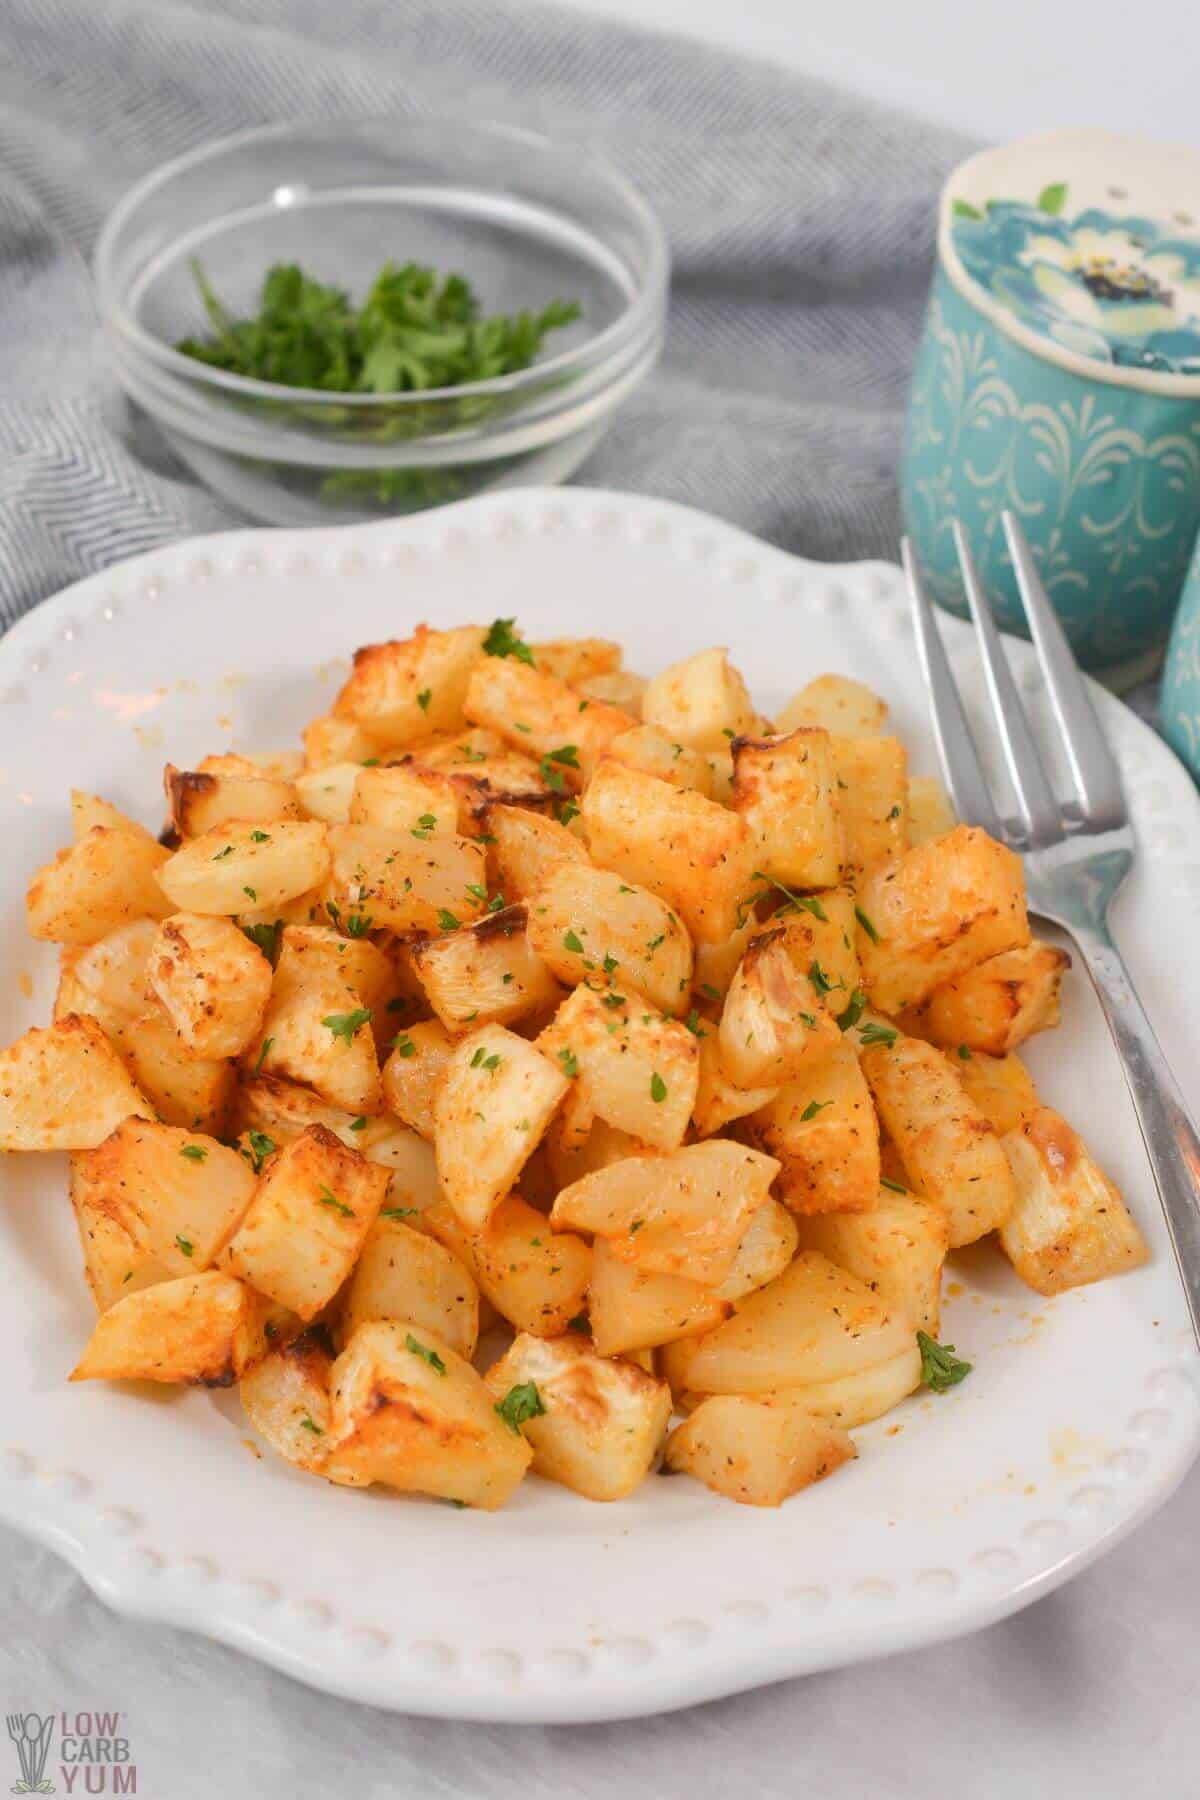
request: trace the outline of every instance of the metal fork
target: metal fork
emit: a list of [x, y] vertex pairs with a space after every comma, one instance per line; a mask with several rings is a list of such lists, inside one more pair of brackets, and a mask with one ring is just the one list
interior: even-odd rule
[[1107, 926], [1108, 908], [1133, 862], [1135, 846], [1117, 766], [1063, 631], [1038, 575], [1029, 545], [1015, 516], [1005, 512], [1003, 523], [1019, 589], [1075, 792], [1072, 802], [1060, 804], [1048, 780], [961, 525], [953, 525], [957, 553], [984, 668], [991, 709], [1016, 799], [1016, 818], [1000, 817], [984, 774], [912, 545], [904, 540], [903, 557], [941, 763], [960, 818], [981, 827], [1023, 856], [1030, 909], [1068, 931], [1083, 957], [1115, 1040], [1165, 1214], [1195, 1333], [1200, 1344], [1200, 1136]]

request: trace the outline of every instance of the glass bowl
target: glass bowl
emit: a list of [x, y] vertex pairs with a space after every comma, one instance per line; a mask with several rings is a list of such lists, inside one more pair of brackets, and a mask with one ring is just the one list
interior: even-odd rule
[[[670, 264], [663, 232], [649, 207], [616, 170], [578, 146], [499, 125], [408, 118], [287, 125], [240, 133], [171, 162], [129, 191], [106, 220], [94, 257], [98, 296], [116, 378], [201, 480], [238, 509], [268, 523], [286, 525], [348, 522], [419, 509], [505, 485], [557, 482], [570, 475], [603, 434], [616, 407], [650, 371], [662, 345]], [[538, 309], [556, 298], [579, 302], [581, 318], [551, 336], [540, 359], [525, 371], [455, 388], [382, 396], [282, 387], [227, 373], [174, 350], [177, 339], [207, 330], [192, 259], [232, 313], [254, 313], [262, 275], [275, 262], [292, 262], [361, 299], [384, 261], [416, 261], [468, 277], [486, 313]]]

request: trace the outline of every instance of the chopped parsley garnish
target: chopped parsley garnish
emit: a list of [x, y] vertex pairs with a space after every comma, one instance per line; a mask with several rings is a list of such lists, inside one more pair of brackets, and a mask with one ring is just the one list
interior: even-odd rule
[[418, 705], [423, 712], [427, 712], [432, 698], [432, 691], [429, 687], [418, 692], [416, 697]]
[[417, 1047], [408, 1034], [402, 1032], [393, 1041], [392, 1047], [396, 1050], [401, 1057], [406, 1059], [415, 1055]]
[[227, 844], [224, 848], [213, 856], [211, 860], [222, 860], [232, 854], [233, 848], [233, 844]]
[[260, 1173], [266, 1158], [278, 1148], [275, 1142], [266, 1133], [251, 1129], [247, 1135], [249, 1157], [255, 1174]]
[[366, 1128], [367, 1120], [365, 1116], [359, 1116], [350, 1123], [348, 1129], [353, 1132], [360, 1132]]
[[699, 1038], [706, 1035], [698, 1011], [693, 1007], [688, 1013], [684, 1021], [685, 1027], [695, 1036]]
[[184, 1256], [191, 1258], [194, 1253], [194, 1247], [193, 1243], [181, 1235], [177, 1234], [175, 1240], [176, 1244]]
[[867, 999], [862, 990], [856, 988], [851, 995], [848, 1005], [842, 1013], [837, 1015], [836, 1022], [843, 1032], [857, 1024], [867, 1004]]
[[967, 1044], [960, 1044], [957, 1049], [957, 1054], [960, 1059], [965, 1060], [970, 1060], [972, 1056], [972, 1050]]
[[881, 1176], [880, 1179], [882, 1186], [894, 1192], [902, 1194], [907, 1194], [908, 1190], [904, 1185], [886, 1176]]
[[489, 1073], [494, 1073], [500, 1066], [502, 1059], [499, 1053], [494, 1053], [490, 1056], [485, 1054], [484, 1046], [479, 1046], [474, 1053], [469, 1066], [473, 1068], [480, 1068]]
[[844, 988], [845, 984], [843, 980], [833, 981], [823, 969], [819, 961], [814, 960], [811, 964], [808, 971], [810, 982], [818, 994], [825, 995], [837, 988]]
[[710, 983], [702, 982], [700, 986], [699, 990], [704, 996], [713, 1001], [717, 1001], [721, 998], [719, 990]]
[[335, 1039], [341, 1038], [348, 1046], [360, 1028], [371, 1021], [372, 1013], [370, 1008], [358, 1007], [347, 1013], [325, 1015], [320, 1022], [330, 1030]]
[[974, 1365], [956, 1357], [953, 1345], [943, 1345], [923, 1331], [918, 1330], [916, 1335], [921, 1357], [921, 1378], [924, 1385], [934, 1392], [940, 1393], [961, 1382], [971, 1371]]
[[202, 1162], [206, 1159], [208, 1152], [206, 1147], [194, 1144], [189, 1144], [181, 1147], [180, 1155], [193, 1161]]
[[549, 751], [541, 759], [540, 772], [549, 787], [556, 793], [563, 794], [566, 790], [566, 783], [558, 765], [578, 771], [579, 767], [577, 746], [569, 744]]
[[623, 1007], [626, 1003], [626, 997], [613, 991], [602, 996], [602, 1004], [607, 1008], [615, 1010]]
[[901, 808], [899, 804], [895, 804], [891, 809], [887, 815], [889, 821], [897, 819], [901, 816]]
[[514, 1385], [500, 1402], [496, 1403], [494, 1409], [515, 1435], [520, 1435], [520, 1426], [531, 1419], [545, 1414], [546, 1410], [535, 1382], [530, 1381]]
[[895, 1042], [898, 1035], [897, 1029], [877, 1024], [872, 1020], [862, 1027], [859, 1040], [864, 1048], [879, 1045], [889, 1045]]
[[666, 1099], [668, 1092], [668, 1087], [656, 1070], [652, 1075], [650, 1083], [650, 1094], [653, 1101], [660, 1104]]
[[580, 807], [571, 801], [567, 801], [561, 807], [559, 813], [559, 822], [565, 827], [576, 817], [580, 814]]
[[248, 885], [244, 885], [242, 891], [253, 903], [257, 903], [257, 893], [255, 889]]
[[399, 1219], [411, 1216], [417, 1216], [419, 1208], [398, 1206], [381, 1208], [380, 1218]]
[[385, 262], [359, 305], [338, 286], [322, 284], [294, 263], [274, 263], [263, 279], [254, 314], [236, 318], [214, 292], [198, 259], [190, 265], [207, 315], [209, 335], [179, 339], [176, 350], [219, 369], [278, 385], [342, 393], [388, 394], [459, 386], [523, 370], [532, 364], [547, 334], [571, 324], [581, 313], [578, 304], [554, 299], [539, 311], [486, 315], [465, 277], [414, 262]]
[[342, 1201], [326, 1186], [322, 1185], [319, 1189], [318, 1196], [318, 1203], [338, 1212], [342, 1216], [350, 1218], [356, 1217], [354, 1211]]
[[821, 1110], [832, 1105], [831, 1101], [820, 1102], [813, 1100], [808, 1103], [800, 1116], [801, 1122], [808, 1122], [815, 1118]]
[[651, 955], [660, 947], [665, 940], [665, 934], [660, 934], [647, 942], [646, 949], [646, 955]]
[[603, 960], [602, 967], [606, 975], [612, 976], [620, 966], [619, 961], [611, 952], [606, 952]]
[[273, 966], [277, 963], [283, 925], [283, 920], [276, 920], [272, 923], [264, 923], [242, 926], [243, 932]]
[[317, 1436], [324, 1435], [324, 1429], [316, 1424], [310, 1415], [306, 1413], [300, 1421], [300, 1427]]
[[645, 1222], [644, 1218], [638, 1218], [631, 1223], [628, 1235], [633, 1236], [644, 1227]]
[[460, 928], [460, 921], [454, 914], [447, 909], [443, 908], [438, 910], [437, 919], [439, 927], [443, 932], [451, 932]]
[[366, 937], [372, 926], [373, 921], [370, 915], [351, 913], [346, 917], [346, 932], [349, 937], [357, 939]]
[[781, 882], [760, 871], [754, 871], [751, 879], [765, 883], [767, 889], [774, 889], [783, 895], [789, 906], [805, 910], [823, 922], [827, 922], [827, 915], [820, 900], [816, 897], [797, 894]]
[[465, 890], [468, 894], [482, 903], [486, 903], [488, 898], [487, 889], [483, 885], [468, 883]]
[[446, 1372], [446, 1365], [444, 1361], [436, 1351], [420, 1343], [410, 1332], [406, 1337], [405, 1343], [408, 1350], [426, 1362], [439, 1374], [444, 1376]]
[[558, 1052], [558, 1058], [565, 1074], [569, 1078], [575, 1078], [578, 1074], [578, 1063], [575, 1053], [568, 1047]]
[[252, 842], [259, 843], [267, 843], [271, 841], [270, 834], [260, 829], [255, 829], [250, 834]]
[[499, 658], [512, 657], [531, 666], [536, 666], [532, 652], [529, 647], [514, 630], [516, 618], [494, 620], [483, 641], [482, 647], [485, 654]]
[[261, 1072], [265, 1060], [273, 1046], [273, 1036], [268, 1036], [262, 1042], [258, 1056], [254, 1065], [252, 1073], [256, 1076]]
[[565, 948], [572, 953], [582, 954], [584, 949], [581, 941], [574, 930], [569, 930], [564, 934], [562, 942]]
[[857, 921], [873, 943], [877, 944], [881, 941], [879, 932], [870, 918], [861, 907], [856, 906], [854, 910]]

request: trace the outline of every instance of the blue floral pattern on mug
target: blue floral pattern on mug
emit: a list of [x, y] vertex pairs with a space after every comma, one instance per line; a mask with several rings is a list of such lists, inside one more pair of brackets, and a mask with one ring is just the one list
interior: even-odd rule
[[960, 292], [939, 263], [913, 379], [902, 465], [903, 516], [937, 599], [955, 613], [966, 611], [950, 529], [956, 516], [966, 527], [983, 577], [1005, 627], [1028, 636], [1000, 522], [1005, 508], [1017, 514], [1034, 549], [1044, 583], [1084, 667], [1123, 679], [1162, 649], [1200, 525], [1200, 406], [1195, 399], [1092, 379], [1033, 353], [1001, 330]]
[[1068, 192], [1065, 182], [1046, 186], [1036, 204], [998, 198], [980, 209], [960, 199], [952, 207], [952, 241], [967, 274], [1008, 310], [1055, 343], [1091, 359], [1120, 366], [1193, 375], [1200, 374], [1200, 240], [1180, 234], [1177, 226], [1093, 206], [1071, 218], [1059, 216]]

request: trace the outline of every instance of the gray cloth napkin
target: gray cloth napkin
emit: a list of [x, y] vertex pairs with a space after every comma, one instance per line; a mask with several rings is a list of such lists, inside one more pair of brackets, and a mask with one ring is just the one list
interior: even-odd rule
[[191, 0], [4, 0], [0, 16], [0, 626], [72, 579], [173, 537], [239, 523], [144, 434], [140, 443], [109, 396], [85, 265], [106, 210], [131, 183], [164, 159], [238, 128], [299, 116], [434, 112], [568, 129], [606, 151], [638, 184], [665, 220], [674, 261], [673, 303], [666, 359], [580, 474], [587, 483], [652, 492], [710, 509], [781, 545], [819, 559], [894, 556], [898, 529], [895, 471], [901, 408], [930, 267], [935, 191], [963, 141], [823, 86], [721, 52], [529, 5], [475, 0]]

